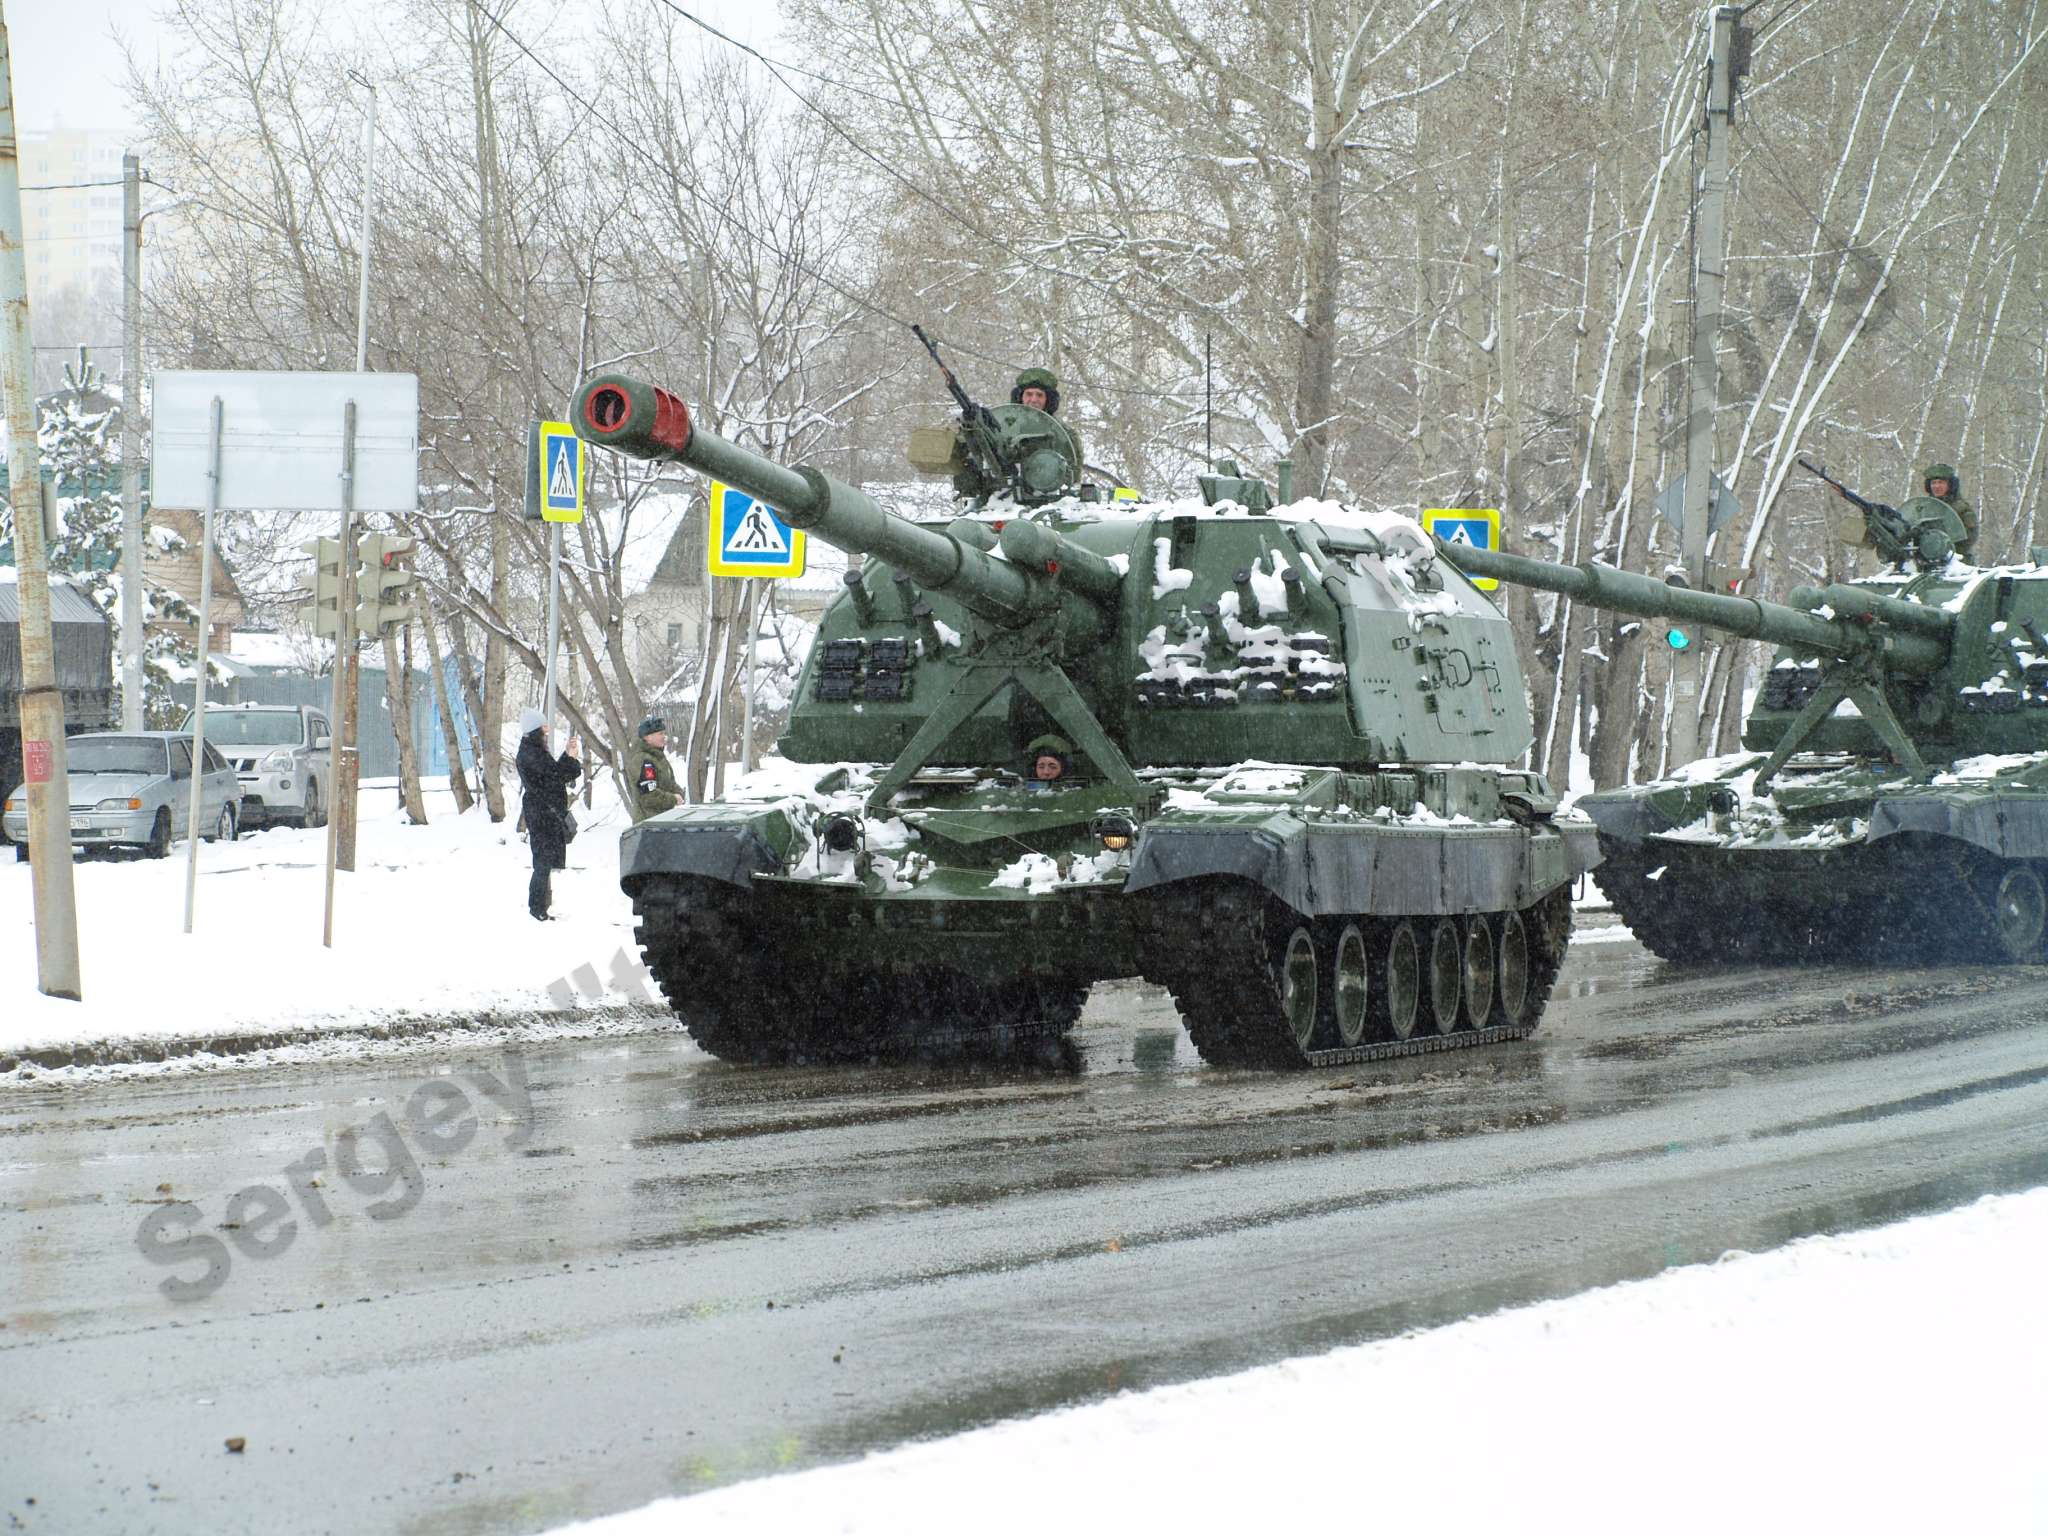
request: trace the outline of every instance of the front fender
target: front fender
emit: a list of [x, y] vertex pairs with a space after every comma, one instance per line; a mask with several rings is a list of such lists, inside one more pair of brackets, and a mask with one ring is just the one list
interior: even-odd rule
[[714, 805], [677, 808], [628, 828], [620, 838], [620, 875], [622, 887], [631, 892], [641, 880], [655, 875], [710, 878], [748, 889], [755, 874], [780, 872], [797, 837], [789, 815], [779, 807], [745, 808]]

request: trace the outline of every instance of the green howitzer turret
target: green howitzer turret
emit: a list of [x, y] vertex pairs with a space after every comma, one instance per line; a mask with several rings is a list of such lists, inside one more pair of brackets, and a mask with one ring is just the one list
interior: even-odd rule
[[[1559, 593], [1585, 605], [1768, 642], [1778, 647], [1744, 720], [1742, 752], [1687, 765], [1673, 777], [1583, 797], [1577, 804], [1599, 825], [1603, 860], [1596, 877], [1640, 939], [1667, 958], [1993, 958], [2034, 961], [2048, 955], [2048, 601], [2048, 571], [2037, 565], [1979, 569], [1949, 560], [1947, 530], [1931, 513], [1911, 524], [1930, 545], [1902, 544], [1902, 569], [1857, 581], [1794, 590], [1789, 605], [1686, 589], [1596, 564], [1565, 566], [1461, 546], [1439, 548], [1466, 572]], [[1690, 644], [1692, 636], [1674, 627], [1671, 644]]]
[[[1531, 735], [1524, 687], [1506, 619], [1435, 553], [1417, 524], [1317, 503], [1275, 508], [1241, 475], [1214, 479], [1205, 502], [1104, 501], [1080, 490], [1026, 507], [963, 491], [964, 512], [945, 523], [911, 521], [817, 468], [780, 465], [700, 428], [674, 394], [614, 375], [585, 388], [571, 418], [585, 440], [637, 457], [686, 465], [753, 497], [810, 538], [862, 557], [817, 621], [773, 764], [712, 799], [647, 817], [621, 836], [621, 871], [649, 966], [701, 1045], [742, 1060], [828, 1059], [1001, 1042], [1058, 1042], [1093, 981], [1142, 975], [1171, 990], [1205, 1060], [1242, 1066], [1318, 1066], [1513, 1039], [1536, 1028], [1569, 937], [1571, 884], [1594, 856], [1591, 822], [1561, 815], [1544, 778], [1519, 766]], [[1014, 404], [990, 411], [998, 437], [1024, 456], [1047, 451], [1047, 413]]]

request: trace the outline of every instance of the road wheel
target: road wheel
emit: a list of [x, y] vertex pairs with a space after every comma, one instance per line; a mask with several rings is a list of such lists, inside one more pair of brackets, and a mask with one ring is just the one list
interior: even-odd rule
[[164, 806], [157, 811], [150, 835], [143, 849], [145, 856], [154, 859], [162, 859], [168, 857], [171, 845], [171, 821], [169, 809]]
[[1428, 958], [1428, 1000], [1431, 1023], [1438, 1034], [1450, 1034], [1457, 1028], [1460, 1010], [1463, 943], [1456, 918], [1443, 917], [1432, 925]]
[[1467, 1024], [1476, 1029], [1486, 1027], [1493, 1005], [1496, 976], [1494, 943], [1491, 925], [1482, 913], [1466, 918], [1461, 973], [1464, 1013]]
[[1503, 918], [1499, 939], [1496, 972], [1497, 1005], [1500, 1023], [1511, 1026], [1522, 1024], [1527, 1005], [1530, 974], [1529, 943], [1527, 929], [1519, 912], [1508, 912]]
[[2001, 958], [2018, 963], [2032, 963], [2041, 959], [2044, 933], [2048, 931], [2048, 894], [2034, 869], [2026, 865], [2015, 865], [2003, 871], [1997, 882], [1992, 903], [1994, 930]]
[[205, 840], [212, 841], [235, 842], [237, 837], [237, 820], [233, 802], [223, 804], [213, 831]]
[[1338, 1042], [1346, 1047], [1360, 1045], [1367, 1037], [1370, 990], [1368, 951], [1364, 933], [1357, 922], [1348, 922], [1338, 933], [1331, 957], [1329, 1000]]
[[301, 827], [314, 828], [324, 826], [326, 817], [324, 808], [321, 802], [318, 781], [309, 775], [307, 782], [304, 807], [300, 820]]
[[1413, 923], [1402, 919], [1386, 930], [1381, 962], [1374, 989], [1375, 1010], [1388, 1035], [1395, 1039], [1406, 1040], [1413, 1034], [1420, 1014], [1423, 970], [1421, 948]]
[[1314, 942], [1307, 926], [1298, 924], [1290, 930], [1273, 966], [1273, 983], [1284, 1022], [1297, 1047], [1304, 1052], [1313, 1048], [1318, 1022], [1318, 967]]

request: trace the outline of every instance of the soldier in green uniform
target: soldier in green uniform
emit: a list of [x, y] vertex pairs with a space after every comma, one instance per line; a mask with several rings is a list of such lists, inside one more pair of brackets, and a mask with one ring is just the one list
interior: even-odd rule
[[1928, 495], [1944, 501], [1955, 511], [1965, 530], [1964, 538], [1957, 543], [1955, 552], [1960, 559], [1969, 560], [1979, 531], [1978, 518], [1973, 505], [1961, 493], [1960, 481], [1954, 466], [1944, 463], [1934, 463], [1929, 466], [1922, 477], [1923, 491]]
[[628, 806], [635, 823], [678, 806], [680, 802], [680, 792], [666, 755], [666, 724], [659, 716], [649, 716], [640, 723], [637, 742], [626, 753], [624, 767], [629, 790]]

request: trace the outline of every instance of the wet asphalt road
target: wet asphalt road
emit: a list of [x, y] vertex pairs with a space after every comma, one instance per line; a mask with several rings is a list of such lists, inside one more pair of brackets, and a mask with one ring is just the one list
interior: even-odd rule
[[[676, 1034], [526, 1050], [530, 1118], [497, 1051], [0, 1092], [0, 1530], [521, 1532], [1113, 1391], [1220, 1372], [1709, 1259], [2048, 1182], [2048, 970], [1683, 972], [1612, 941], [1576, 946], [1540, 1037], [1490, 1052], [1283, 1078], [1204, 1070], [1162, 996], [1132, 985], [1098, 989], [1080, 1032], [1079, 1073], [950, 1069], [740, 1070], [712, 1062]], [[155, 1265], [138, 1253], [137, 1228], [165, 1200], [185, 1200], [228, 1264], [211, 1295], [174, 1303], [159, 1285], [209, 1273], [203, 1255]], [[221, 1229], [231, 1195], [252, 1183], [276, 1186], [280, 1213], [249, 1196], [238, 1229]], [[287, 1201], [295, 1235], [281, 1253], [252, 1259], [231, 1245], [280, 1235]], [[294, 1194], [282, 1169], [316, 1151], [327, 1163]], [[419, 1155], [429, 1133], [458, 1139], [469, 1113], [480, 1121], [459, 1148]], [[391, 1114], [400, 1176], [374, 1123]]]

